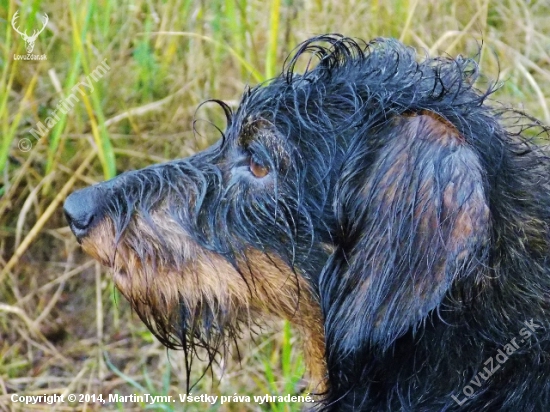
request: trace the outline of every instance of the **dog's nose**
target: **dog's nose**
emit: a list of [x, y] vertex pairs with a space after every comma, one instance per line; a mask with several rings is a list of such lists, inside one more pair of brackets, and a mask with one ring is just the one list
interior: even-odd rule
[[100, 210], [95, 187], [90, 187], [73, 192], [68, 196], [64, 204], [64, 212], [67, 220], [72, 231], [79, 241], [85, 237], [93, 226], [100, 218]]

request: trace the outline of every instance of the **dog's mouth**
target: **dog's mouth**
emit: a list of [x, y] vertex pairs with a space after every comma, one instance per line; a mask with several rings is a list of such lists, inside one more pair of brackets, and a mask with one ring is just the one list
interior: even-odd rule
[[[115, 267], [115, 259], [117, 250], [117, 246], [115, 243], [114, 227], [110, 219], [103, 219], [105, 220], [95, 225], [92, 229], [88, 231], [86, 235], [81, 237], [77, 236], [77, 240], [85, 252], [106, 267], [113, 268]], [[76, 235], [72, 222], [70, 226], [73, 232]], [[78, 228], [76, 230], [78, 233]]]
[[128, 262], [128, 249], [122, 244], [116, 244], [112, 226], [108, 221], [99, 225], [95, 228], [85, 237], [79, 240], [83, 250], [102, 265], [110, 269], [111, 276], [117, 288], [128, 298], [128, 290], [136, 289], [131, 284], [131, 280], [132, 272], [129, 267]]

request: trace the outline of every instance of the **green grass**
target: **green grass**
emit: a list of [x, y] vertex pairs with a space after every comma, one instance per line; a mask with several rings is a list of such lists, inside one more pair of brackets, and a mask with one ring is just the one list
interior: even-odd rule
[[[336, 0], [216, 0], [212, 1], [178, 0], [97, 1], [0, 0], [0, 345], [0, 411], [16, 409], [6, 393], [136, 393], [175, 394], [183, 392], [185, 375], [181, 353], [165, 351], [130, 310], [125, 300], [115, 293], [107, 272], [84, 257], [66, 226], [60, 208], [64, 196], [72, 190], [115, 175], [121, 171], [192, 154], [220, 138], [214, 125], [224, 129], [224, 114], [209, 104], [198, 111], [197, 135], [193, 135], [192, 124], [197, 106], [208, 98], [220, 98], [235, 106], [245, 86], [263, 82], [280, 73], [285, 56], [300, 42], [317, 33], [338, 32], [366, 39], [382, 36], [393, 36], [428, 54], [476, 55], [481, 42], [480, 64], [490, 80], [499, 74], [504, 85], [495, 97], [500, 101], [520, 107], [550, 124], [550, 50], [549, 3], [544, 1], [500, 0], [372, 0], [368, 1]], [[223, 395], [300, 393], [303, 389], [304, 362], [298, 337], [286, 322], [275, 332], [253, 337], [246, 333], [239, 344], [241, 359], [233, 352], [197, 385], [193, 392]], [[73, 105], [39, 141], [28, 132], [53, 114], [57, 104], [71, 95], [74, 86], [88, 78], [105, 59], [110, 69]], [[34, 54], [47, 54], [47, 60], [36, 62], [14, 60], [13, 55], [25, 53], [24, 42], [11, 26], [11, 18], [18, 9], [20, 28], [31, 33], [46, 12], [51, 21], [37, 39]], [[282, 403], [259, 406], [227, 403], [211, 410], [298, 411], [302, 406]], [[159, 404], [150, 407], [157, 410], [183, 410], [179, 404]], [[25, 138], [31, 140], [31, 151], [22, 151], [18, 147]], [[111, 410], [124, 410], [125, 405], [110, 405]], [[99, 405], [78, 406], [95, 410]]]

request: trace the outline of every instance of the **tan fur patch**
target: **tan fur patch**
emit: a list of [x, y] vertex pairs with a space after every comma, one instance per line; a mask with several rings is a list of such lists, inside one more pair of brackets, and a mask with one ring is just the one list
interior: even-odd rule
[[[154, 230], [140, 219], [134, 219], [117, 248], [114, 242], [114, 229], [110, 219], [94, 228], [89, 236], [81, 243], [86, 252], [102, 263], [114, 269], [114, 280], [117, 287], [132, 304], [137, 311], [152, 319], [165, 319], [168, 323], [182, 301], [190, 309], [206, 304], [222, 309], [236, 318], [247, 312], [249, 319], [261, 315], [273, 315], [291, 321], [302, 337], [311, 390], [319, 393], [325, 389], [326, 370], [323, 325], [320, 307], [307, 281], [299, 273], [295, 273], [278, 257], [256, 250], [246, 250], [246, 261], [238, 261], [240, 273], [223, 257], [200, 247], [166, 215], [156, 214], [153, 218]], [[135, 251], [140, 242], [145, 242], [154, 249], [155, 262], [142, 262]]]
[[[403, 296], [402, 301], [428, 301], [441, 292], [439, 286], [451, 281], [456, 266], [468, 262], [476, 251], [475, 245], [483, 246], [490, 222], [490, 213], [483, 189], [483, 178], [478, 158], [455, 127], [442, 117], [427, 110], [420, 113], [394, 117], [390, 125], [397, 129], [394, 139], [382, 149], [376, 163], [372, 167], [374, 171], [361, 189], [363, 197], [372, 209], [377, 218], [371, 223], [372, 227], [364, 231], [377, 241], [372, 248], [361, 252], [369, 254], [367, 258], [372, 274], [361, 281], [360, 292], [354, 298], [359, 302], [372, 287], [380, 287], [375, 276], [383, 272], [388, 264], [395, 265], [395, 272], [401, 270], [404, 274], [400, 292]], [[380, 304], [375, 325], [379, 326], [385, 318], [393, 295], [388, 292], [388, 298]], [[422, 256], [423, 260], [418, 260], [416, 271], [409, 271], [412, 256]], [[409, 238], [416, 240], [414, 245], [408, 245]], [[399, 225], [404, 223], [403, 232], [399, 233]], [[388, 250], [393, 251], [390, 255], [393, 261], [388, 261]], [[437, 161], [445, 162], [445, 166], [437, 165]], [[407, 247], [414, 248], [414, 253], [408, 252]], [[403, 237], [396, 242], [398, 234]]]

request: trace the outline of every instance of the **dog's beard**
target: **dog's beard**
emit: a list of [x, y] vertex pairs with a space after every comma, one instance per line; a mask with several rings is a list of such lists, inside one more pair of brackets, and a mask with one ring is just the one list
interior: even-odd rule
[[251, 330], [265, 318], [284, 318], [294, 323], [306, 342], [306, 358], [316, 389], [325, 376], [324, 347], [321, 314], [318, 301], [304, 277], [278, 257], [253, 249], [238, 252], [233, 262], [201, 246], [165, 215], [153, 214], [149, 220], [133, 219], [120, 236], [116, 236], [110, 219], [94, 228], [91, 234], [83, 240], [82, 245], [85, 251], [113, 270], [113, 277], [115, 284], [153, 334], [168, 348], [184, 350], [189, 379], [193, 357], [206, 357], [207, 367], [215, 363], [218, 355], [226, 355], [243, 330]]

